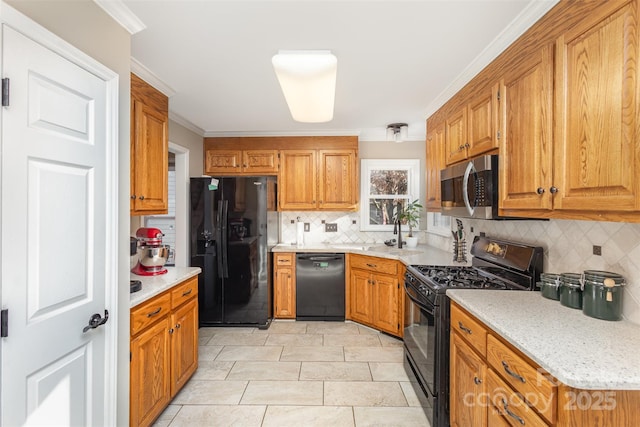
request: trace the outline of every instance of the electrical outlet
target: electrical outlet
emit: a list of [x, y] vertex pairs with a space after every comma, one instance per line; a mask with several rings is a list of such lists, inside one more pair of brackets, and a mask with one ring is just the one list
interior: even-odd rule
[[325, 223], [325, 232], [337, 232], [337, 223]]
[[304, 232], [309, 232], [310, 230], [310, 223], [304, 223]]
[[601, 246], [595, 245], [593, 245], [593, 254], [599, 256], [603, 255], [602, 254], [602, 250]]

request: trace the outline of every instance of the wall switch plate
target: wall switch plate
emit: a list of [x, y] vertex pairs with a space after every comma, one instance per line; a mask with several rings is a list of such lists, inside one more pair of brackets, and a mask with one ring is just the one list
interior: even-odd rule
[[325, 223], [325, 232], [337, 232], [337, 223]]
[[601, 246], [595, 245], [593, 245], [593, 254], [596, 255], [601, 256], [602, 254], [602, 250]]
[[309, 232], [310, 230], [310, 223], [304, 223], [304, 232]]

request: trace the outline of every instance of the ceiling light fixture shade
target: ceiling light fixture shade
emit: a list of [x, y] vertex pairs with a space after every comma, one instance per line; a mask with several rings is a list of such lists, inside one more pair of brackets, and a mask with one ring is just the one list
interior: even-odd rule
[[337, 58], [329, 51], [281, 51], [271, 59], [274, 69], [293, 119], [298, 122], [315, 123], [329, 122], [333, 119], [337, 66]]
[[387, 126], [387, 141], [393, 141], [397, 143], [402, 142], [408, 138], [408, 123], [393, 123], [388, 125]]

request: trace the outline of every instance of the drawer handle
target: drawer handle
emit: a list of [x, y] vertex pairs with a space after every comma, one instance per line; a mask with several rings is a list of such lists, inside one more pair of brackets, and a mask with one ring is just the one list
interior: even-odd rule
[[374, 264], [367, 263], [366, 265], [371, 268], [377, 268], [377, 266], [378, 265]]
[[525, 425], [525, 420], [520, 417], [516, 414], [509, 410], [508, 407], [507, 401], [503, 398], [501, 398], [504, 410], [507, 414], [508, 415], [513, 418], [517, 421], [522, 425]]
[[478, 385], [482, 383], [482, 379], [481, 381], [477, 376], [475, 377], [474, 378], [474, 382], [477, 386]]
[[158, 307], [155, 311], [152, 312], [147, 314], [147, 318], [152, 317], [156, 315], [161, 312], [162, 307]]
[[526, 381], [523, 377], [516, 373], [510, 370], [508, 364], [504, 361], [502, 361], [502, 365], [506, 373], [513, 377], [514, 378], [522, 382], [522, 383], [526, 383]]
[[186, 296], [190, 295], [192, 293], [192, 289], [188, 289], [190, 290], [184, 292], [182, 295], [183, 297]]
[[464, 326], [462, 322], [460, 320], [458, 323], [459, 328], [463, 331], [468, 334], [472, 334], [472, 330]]

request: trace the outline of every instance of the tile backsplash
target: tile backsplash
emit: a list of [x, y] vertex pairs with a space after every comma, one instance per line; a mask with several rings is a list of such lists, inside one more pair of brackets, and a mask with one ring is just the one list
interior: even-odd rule
[[[503, 221], [493, 221], [462, 219], [467, 236], [468, 248], [476, 235], [483, 231], [488, 236], [544, 247], [544, 271], [557, 273], [570, 272], [580, 272], [590, 269], [611, 271], [624, 275], [626, 282], [623, 309], [624, 318], [640, 325], [640, 224], [609, 222], [562, 220], [537, 221], [533, 220]], [[359, 212], [281, 212], [280, 217], [280, 241], [286, 243], [296, 243], [296, 223], [297, 217], [310, 224], [310, 231], [304, 233], [305, 244], [324, 243], [380, 243], [395, 236], [390, 232], [362, 232], [359, 225], [360, 217]], [[453, 251], [453, 239], [421, 231], [418, 235], [420, 243], [425, 243], [446, 251]], [[324, 231], [323, 221], [330, 223], [336, 223], [339, 231], [328, 233]], [[593, 255], [593, 245], [601, 246], [601, 255]]]

